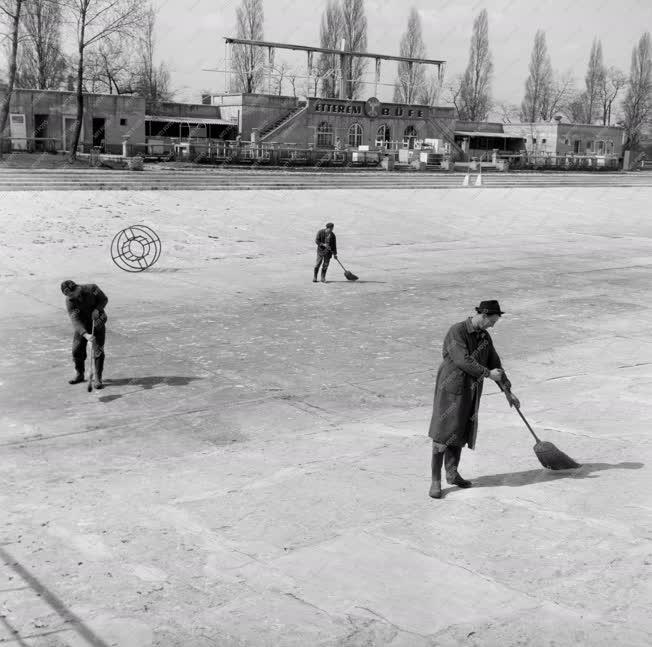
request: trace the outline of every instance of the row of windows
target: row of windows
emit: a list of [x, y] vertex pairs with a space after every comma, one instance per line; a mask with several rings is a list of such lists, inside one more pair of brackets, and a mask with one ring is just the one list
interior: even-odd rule
[[[322, 147], [334, 146], [334, 131], [331, 123], [324, 121], [319, 124], [317, 128], [317, 146]], [[347, 139], [349, 147], [356, 148], [363, 144], [363, 130], [361, 124], [355, 123], [349, 127]], [[385, 148], [392, 140], [392, 134], [391, 127], [386, 124], [382, 124], [378, 129], [376, 133], [375, 146], [379, 148]], [[405, 148], [413, 148], [418, 135], [415, 126], [409, 125], [404, 129], [402, 141]]]

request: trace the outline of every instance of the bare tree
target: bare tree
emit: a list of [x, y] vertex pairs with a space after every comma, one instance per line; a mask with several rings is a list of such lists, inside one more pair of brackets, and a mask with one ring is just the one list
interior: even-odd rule
[[521, 119], [526, 122], [535, 122], [540, 118], [543, 105], [547, 102], [551, 91], [552, 76], [552, 69], [547, 49], [544, 30], [537, 30], [529, 66], [529, 74], [525, 88], [525, 95], [521, 105]]
[[138, 63], [133, 53], [133, 45], [130, 39], [117, 36], [101, 42], [87, 52], [84, 70], [83, 86], [84, 92], [94, 93], [99, 92], [111, 94], [131, 94], [137, 91], [137, 75], [136, 70]]
[[584, 124], [588, 122], [587, 111], [588, 100], [584, 91], [572, 91], [564, 105], [563, 111], [571, 123], [578, 124]]
[[289, 75], [290, 69], [286, 62], [282, 62], [279, 66], [274, 67], [273, 70], [275, 72], [274, 91], [278, 96], [282, 96], [283, 87], [284, 79]]
[[170, 86], [170, 74], [166, 65], [162, 62], [157, 66], [154, 61], [155, 57], [155, 42], [156, 10], [151, 5], [145, 10], [143, 32], [139, 40], [139, 58], [136, 83], [139, 94], [145, 97], [149, 102], [154, 103], [172, 100], [174, 94]]
[[9, 40], [10, 51], [9, 52], [9, 69], [7, 85], [0, 110], [0, 156], [2, 153], [2, 137], [5, 130], [11, 99], [13, 93], [16, 76], [17, 66], [17, 56], [19, 41], [19, 28], [21, 17], [21, 11], [23, 7], [23, 0], [0, 0], [0, 20], [7, 22], [10, 31]]
[[447, 82], [444, 86], [444, 99], [447, 103], [452, 104], [455, 110], [455, 114], [456, 118], [461, 120], [464, 119], [462, 111], [461, 98], [461, 94], [463, 79], [461, 75], [457, 75]]
[[[365, 52], [367, 47], [367, 21], [364, 10], [364, 0], [342, 0], [342, 10], [343, 24], [342, 35], [345, 40], [345, 52]], [[359, 97], [363, 85], [362, 80], [367, 63], [366, 59], [348, 56], [347, 61], [347, 66], [345, 82], [345, 95], [347, 99], [354, 99]]]
[[486, 119], [491, 107], [490, 83], [493, 66], [491, 54], [489, 49], [488, 30], [488, 17], [486, 9], [483, 9], [474, 20], [468, 64], [462, 80], [461, 97], [462, 111], [465, 119], [473, 121], [482, 121]]
[[297, 98], [297, 88], [298, 74], [295, 69], [291, 69], [288, 73], [288, 80], [292, 89], [292, 93], [293, 97]]
[[87, 50], [109, 39], [121, 36], [132, 37], [142, 19], [140, 8], [141, 4], [139, 0], [61, 0], [64, 7], [71, 15], [76, 24], [76, 39], [78, 55], [76, 96], [77, 102], [77, 118], [70, 153], [70, 158], [75, 160], [80, 137], [84, 112], [83, 89], [85, 62], [85, 55]]
[[587, 103], [586, 112], [587, 123], [591, 124], [594, 120], [596, 112], [599, 108], [600, 89], [603, 85], [606, 73], [603, 62], [602, 52], [602, 48], [600, 40], [594, 39], [592, 46], [585, 80], [586, 90], [584, 95]]
[[611, 119], [612, 106], [618, 94], [622, 88], [626, 86], [627, 82], [627, 76], [620, 70], [612, 66], [607, 71], [603, 78], [599, 91], [599, 98], [602, 111], [602, 121], [603, 125], [610, 125]]
[[633, 47], [629, 80], [627, 92], [623, 105], [626, 142], [625, 149], [636, 149], [640, 141], [641, 131], [650, 117], [652, 106], [652, 47], [650, 39], [650, 33], [646, 32], [641, 37], [637, 45]]
[[[233, 66], [235, 73], [236, 91], [246, 93], [254, 93], [262, 87], [264, 75], [264, 51], [258, 46], [237, 44], [233, 46]], [[237, 38], [252, 40], [262, 40], [264, 36], [264, 16], [262, 0], [242, 0], [236, 11], [237, 29]]]
[[62, 50], [61, 41], [62, 14], [59, 3], [48, 0], [28, 0], [22, 13], [21, 26], [23, 37], [19, 51], [18, 74], [17, 85], [24, 88], [55, 89], [63, 82], [67, 66], [67, 62]]
[[553, 73], [548, 92], [543, 94], [540, 109], [540, 116], [543, 121], [550, 121], [560, 112], [564, 112], [568, 103], [574, 96], [575, 80], [570, 70], [560, 75]]
[[520, 118], [520, 108], [515, 104], [503, 101], [499, 101], [496, 105], [496, 111], [500, 117], [502, 123], [507, 124], [518, 123]]
[[[418, 97], [423, 95], [426, 83], [423, 65], [404, 62], [398, 62], [398, 75], [395, 83], [394, 94], [394, 102], [403, 103], [411, 104], [415, 103]], [[407, 26], [400, 43], [400, 56], [411, 58], [426, 58], [426, 49], [423, 41], [421, 20], [418, 12], [413, 6], [409, 14]]]
[[421, 90], [416, 99], [417, 103], [423, 105], [432, 106], [436, 105], [440, 95], [441, 89], [441, 84], [438, 71], [430, 73], [425, 79]]
[[[322, 16], [320, 28], [320, 47], [328, 49], [340, 49], [343, 27], [343, 17], [340, 5], [336, 0], [329, 0]], [[338, 79], [339, 55], [321, 54], [317, 67], [319, 79], [321, 83], [321, 95], [326, 98], [333, 98], [338, 96]]]

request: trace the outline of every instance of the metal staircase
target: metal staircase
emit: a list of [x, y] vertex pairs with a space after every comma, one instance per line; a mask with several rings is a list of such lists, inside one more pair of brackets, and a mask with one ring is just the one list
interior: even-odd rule
[[431, 116], [427, 121], [438, 131], [442, 134], [442, 138], [450, 145], [451, 151], [456, 158], [461, 161], [466, 159], [467, 155], [463, 150], [454, 140], [454, 130], [449, 127], [442, 121]]
[[259, 132], [259, 137], [261, 141], [268, 139], [273, 134], [285, 126], [307, 109], [307, 102], [298, 102], [297, 106], [285, 115], [270, 122], [263, 127]]

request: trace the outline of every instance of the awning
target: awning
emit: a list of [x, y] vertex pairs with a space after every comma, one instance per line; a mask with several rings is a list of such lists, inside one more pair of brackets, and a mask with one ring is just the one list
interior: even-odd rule
[[510, 135], [503, 132], [497, 133], [478, 131], [471, 132], [463, 131], [455, 131], [454, 134], [463, 136], [472, 137], [489, 137], [504, 138], [525, 139], [525, 136], [515, 135]]
[[156, 122], [168, 122], [192, 125], [220, 125], [231, 126], [236, 124], [232, 122], [217, 118], [184, 117], [159, 116], [153, 115], [145, 115], [145, 121]]

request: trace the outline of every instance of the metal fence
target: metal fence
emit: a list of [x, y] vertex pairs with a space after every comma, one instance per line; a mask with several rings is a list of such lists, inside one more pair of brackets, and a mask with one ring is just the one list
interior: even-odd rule
[[61, 147], [61, 139], [54, 138], [36, 137], [5, 137], [0, 139], [0, 148], [2, 153], [21, 152], [27, 152], [31, 153], [38, 152], [56, 153]]
[[518, 153], [520, 154], [503, 155], [499, 158], [508, 161], [510, 170], [540, 170], [575, 171], [579, 170], [590, 171], [610, 171], [619, 170], [622, 166], [622, 160], [615, 156], [611, 155], [600, 156], [596, 155], [584, 155], [566, 154], [560, 155], [528, 153]]

